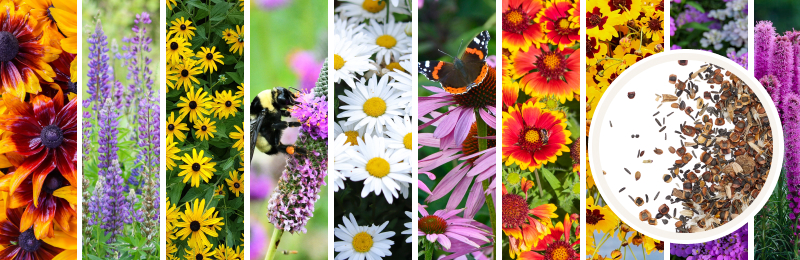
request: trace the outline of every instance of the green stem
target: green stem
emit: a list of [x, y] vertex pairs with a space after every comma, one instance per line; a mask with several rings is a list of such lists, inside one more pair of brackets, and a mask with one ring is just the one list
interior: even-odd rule
[[424, 241], [425, 253], [425, 260], [432, 260], [434, 251], [434, 247], [432, 242], [428, 241], [428, 240], [423, 237], [422, 239], [425, 239]]
[[277, 227], [273, 227], [275, 228], [269, 243], [268, 246], [268, 251], [266, 255], [265, 260], [273, 260], [278, 250], [277, 249], [280, 242], [280, 238], [282, 235], [284, 231]]
[[[493, 199], [491, 193], [485, 192], [485, 199], [487, 207], [488, 207], [491, 224], [491, 233], [494, 234], [495, 230], [496, 222], [495, 217], [495, 208]], [[480, 117], [479, 110], [475, 110], [476, 116], [477, 131], [478, 137], [487, 137], [488, 133], [488, 126], [484, 120]], [[488, 149], [488, 139], [482, 138], [478, 138], [478, 152]], [[492, 180], [488, 179], [482, 182], [483, 188], [484, 191], [488, 190]]]
[[643, 260], [646, 260], [646, 255], [644, 245], [641, 246], [641, 247], [643, 255]]
[[[596, 249], [593, 255], [592, 256], [592, 260], [598, 254], [599, 250], [596, 250], [600, 248], [601, 248], [604, 243], [610, 238], [611, 234], [613, 234], [617, 232], [617, 229], [620, 227], [617, 227], [613, 232], [609, 232], [603, 235], [603, 236], [601, 239], [600, 243], [595, 245], [595, 249]], [[595, 234], [587, 234], [592, 236]]]
[[536, 185], [538, 188], [540, 195], [540, 197], [544, 197], [542, 185], [539, 175], [538, 170], [535, 169], [534, 172], [533, 172], [536, 178]]
[[[635, 255], [631, 246], [628, 246], [629, 251], [630, 249], [631, 254], [634, 258], [634, 260], [638, 260]], [[639, 245], [643, 248], [644, 247], [643, 243], [642, 245]]]

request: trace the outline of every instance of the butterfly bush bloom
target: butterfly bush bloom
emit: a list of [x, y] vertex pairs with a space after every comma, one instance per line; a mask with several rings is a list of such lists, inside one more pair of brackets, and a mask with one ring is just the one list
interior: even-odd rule
[[[268, 218], [275, 227], [291, 233], [300, 232], [305, 233], [307, 221], [313, 216], [314, 206], [319, 197], [322, 185], [326, 185], [324, 180], [327, 173], [327, 97], [321, 93], [302, 93], [302, 97], [298, 99], [300, 103], [292, 111], [292, 116], [299, 116], [303, 126], [295, 145], [307, 150], [305, 154], [296, 153], [288, 156], [286, 167], [275, 190], [270, 198], [268, 205]], [[317, 82], [317, 87], [327, 89], [327, 78], [321, 79]], [[323, 66], [322, 74], [327, 74], [327, 66]]]

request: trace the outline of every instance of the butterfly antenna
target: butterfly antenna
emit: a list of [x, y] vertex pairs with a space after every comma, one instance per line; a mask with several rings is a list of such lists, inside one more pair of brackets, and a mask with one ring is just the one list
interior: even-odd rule
[[438, 49], [438, 51], [445, 55], [450, 57], [453, 58], [455, 58], [449, 54], [445, 52], [440, 49]]
[[462, 45], [463, 47], [463, 39], [462, 39], [458, 49], [460, 52]]

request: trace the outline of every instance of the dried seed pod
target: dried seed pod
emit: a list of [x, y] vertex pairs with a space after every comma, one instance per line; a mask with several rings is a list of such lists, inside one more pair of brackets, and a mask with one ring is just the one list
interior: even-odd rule
[[724, 118], [720, 118], [722, 117], [715, 119], [715, 125], [720, 126], [724, 125], [725, 123], [725, 122]]
[[671, 84], [675, 84], [677, 80], [677, 75], [673, 74], [670, 74], [668, 80], [669, 78], [669, 83]]
[[642, 206], [645, 202], [641, 197], [638, 197], [634, 199], [634, 203], [638, 206]]
[[641, 211], [639, 215], [639, 217], [641, 221], [645, 221], [651, 218], [651, 215], [649, 211], [645, 209], [646, 210]]
[[662, 103], [673, 102], [678, 100], [678, 97], [674, 95], [670, 94], [662, 94], [662, 95], [663, 98]]
[[674, 187], [672, 194], [673, 197], [676, 197], [680, 199], [685, 199], [684, 194], [684, 192], [675, 188]]
[[692, 155], [689, 153], [685, 153], [681, 158], [684, 164], [685, 164], [692, 160]]
[[641, 174], [638, 170], [635, 174], [635, 179], [637, 182], [640, 178], [641, 176]]
[[629, 92], [628, 91], [627, 95], [629, 99], [633, 99], [635, 96], [635, 92], [633, 91]]
[[665, 204], [661, 204], [663, 205], [659, 206], [658, 211], [659, 213], [664, 214], [668, 214], [669, 210], [669, 207]]
[[654, 151], [654, 153], [658, 154], [656, 155], [660, 155], [664, 152], [660, 149], [656, 148]]
[[686, 148], [684, 147], [680, 147], [682, 148], [678, 148], [677, 151], [676, 150], [678, 156], [683, 156], [686, 152]]
[[672, 176], [669, 174], [664, 174], [663, 177], [664, 182], [666, 183], [670, 183], [672, 180]]
[[678, 61], [679, 65], [684, 66], [688, 65], [688, 60], [680, 60]]
[[668, 150], [669, 152], [674, 154], [676, 151], [677, 150], [673, 147], [669, 147]]
[[657, 220], [655, 218], [651, 218], [647, 220], [648, 224], [653, 225], [653, 226], [657, 225]]

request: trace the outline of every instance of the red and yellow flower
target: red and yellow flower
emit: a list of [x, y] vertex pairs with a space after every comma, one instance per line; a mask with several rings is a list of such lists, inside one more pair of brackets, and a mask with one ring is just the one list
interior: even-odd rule
[[[572, 227], [572, 221], [570, 216], [565, 216], [564, 221], [550, 227], [550, 233], [543, 238], [537, 245], [533, 247], [531, 251], [524, 252], [520, 255], [520, 259], [527, 260], [552, 260], [556, 259], [573, 260], [579, 260], [579, 250], [575, 250], [575, 247], [580, 245], [580, 239], [578, 238], [574, 241], [572, 241], [571, 231]], [[579, 231], [575, 232], [579, 234]]]
[[514, 74], [522, 77], [520, 80], [520, 85], [523, 91], [528, 95], [541, 97], [554, 96], [563, 104], [566, 100], [573, 100], [575, 93], [580, 93], [580, 55], [573, 55], [576, 49], [568, 48], [561, 50], [557, 48], [553, 49], [544, 44], [541, 49], [537, 48], [532, 49], [527, 52], [523, 51], [516, 52], [511, 58], [514, 64]]
[[509, 237], [509, 254], [512, 259], [521, 253], [537, 246], [542, 238], [549, 234], [550, 230], [546, 227], [552, 226], [551, 218], [559, 216], [554, 213], [558, 208], [553, 204], [544, 204], [531, 209], [525, 197], [516, 194], [508, 193], [505, 184], [503, 184], [502, 195], [502, 226], [503, 232]]
[[568, 137], [572, 134], [566, 127], [566, 120], [563, 113], [551, 111], [544, 108], [544, 103], [529, 101], [522, 104], [521, 108], [517, 106], [510, 107], [507, 112], [503, 112], [502, 145], [502, 157], [506, 165], [517, 164], [522, 170], [531, 169], [536, 169], [549, 162], [555, 162], [557, 157], [564, 152], [569, 152], [568, 144], [573, 143]]
[[539, 48], [544, 35], [541, 23], [536, 21], [542, 8], [542, 4], [541, 0], [503, 0], [502, 26], [503, 30], [503, 47], [514, 51], [519, 50], [528, 51], [529, 46], [534, 45]]
[[577, 9], [573, 3], [564, 1], [565, 2], [556, 2], [545, 9], [543, 19], [545, 23], [546, 34], [551, 43], [557, 45], [559, 49], [562, 49], [570, 46], [580, 39], [580, 20], [579, 16], [574, 15], [574, 9]]

